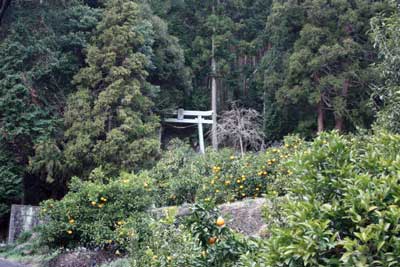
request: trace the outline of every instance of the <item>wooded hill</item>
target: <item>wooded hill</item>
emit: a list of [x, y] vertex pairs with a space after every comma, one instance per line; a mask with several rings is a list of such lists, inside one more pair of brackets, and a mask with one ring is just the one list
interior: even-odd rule
[[0, 217], [8, 213], [10, 203], [22, 201], [35, 204], [47, 197], [59, 198], [65, 193], [67, 181], [74, 175], [87, 179], [97, 167], [110, 176], [117, 175], [121, 170], [132, 171], [150, 167], [159, 156], [159, 141], [156, 131], [164, 110], [180, 108], [202, 110], [210, 110], [212, 80], [215, 79], [217, 92], [216, 100], [218, 113], [229, 110], [233, 102], [240, 106], [255, 109], [261, 114], [265, 141], [281, 140], [288, 133], [297, 133], [307, 138], [315, 136], [318, 131], [333, 129], [349, 133], [359, 127], [368, 129], [374, 120], [376, 110], [385, 100], [375, 97], [373, 88], [383, 85], [382, 67], [374, 41], [379, 35], [372, 36], [371, 19], [378, 16], [385, 19], [397, 9], [392, 1], [266, 0], [137, 0], [31, 0], [0, 0], [0, 175], [2, 182], [0, 189]]

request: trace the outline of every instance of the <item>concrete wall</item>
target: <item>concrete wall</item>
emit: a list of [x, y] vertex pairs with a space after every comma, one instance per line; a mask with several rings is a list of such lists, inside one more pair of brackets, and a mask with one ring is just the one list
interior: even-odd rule
[[10, 220], [9, 229], [8, 243], [14, 243], [16, 240], [23, 232], [30, 231], [36, 226], [40, 224], [39, 215], [40, 208], [36, 206], [18, 205], [12, 205], [11, 212]]

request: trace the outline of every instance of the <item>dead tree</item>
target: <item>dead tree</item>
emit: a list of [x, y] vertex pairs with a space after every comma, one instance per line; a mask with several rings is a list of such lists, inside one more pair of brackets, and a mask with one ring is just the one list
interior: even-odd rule
[[235, 104], [231, 110], [223, 112], [220, 120], [217, 127], [217, 136], [220, 143], [222, 143], [233, 146], [236, 149], [240, 149], [242, 156], [248, 148], [256, 150], [260, 149], [264, 139], [264, 136], [262, 130], [262, 122], [260, 114], [256, 110], [252, 109], [239, 108]]

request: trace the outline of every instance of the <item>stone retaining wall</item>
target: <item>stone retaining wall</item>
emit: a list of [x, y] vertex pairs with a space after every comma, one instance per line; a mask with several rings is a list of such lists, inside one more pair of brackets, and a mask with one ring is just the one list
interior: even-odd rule
[[[262, 216], [262, 210], [267, 201], [263, 198], [259, 198], [255, 199], [245, 199], [245, 200], [232, 203], [228, 203], [217, 206], [221, 210], [221, 214], [224, 218], [228, 227], [238, 232], [248, 236], [259, 236], [263, 235], [266, 225]], [[190, 209], [190, 205], [183, 205], [185, 206], [174, 207], [177, 209], [176, 214], [177, 217], [180, 217], [189, 215], [191, 211]], [[157, 218], [163, 217], [172, 207], [165, 207], [152, 210], [153, 215]]]
[[8, 243], [13, 244], [16, 240], [23, 232], [30, 231], [36, 226], [40, 224], [39, 215], [40, 208], [36, 206], [18, 205], [12, 205], [11, 212], [9, 230]]
[[[262, 209], [266, 202], [262, 197], [257, 199], [248, 199], [232, 203], [228, 203], [220, 205], [221, 214], [225, 219], [228, 226], [236, 231], [249, 236], [259, 236], [265, 227], [265, 223], [262, 217]], [[36, 206], [13, 205], [11, 211], [8, 243], [14, 243], [15, 241], [23, 232], [30, 231], [36, 226], [40, 224], [39, 213], [40, 208]], [[190, 214], [190, 205], [185, 205], [183, 206], [176, 207], [177, 211], [176, 217], [181, 217]], [[163, 217], [169, 209], [174, 207], [166, 207], [152, 210], [151, 212], [158, 218]]]

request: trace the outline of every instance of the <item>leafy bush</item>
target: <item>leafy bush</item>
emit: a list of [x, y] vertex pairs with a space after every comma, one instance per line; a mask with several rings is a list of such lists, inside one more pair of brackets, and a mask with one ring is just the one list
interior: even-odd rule
[[[144, 171], [141, 175], [137, 175], [124, 173], [116, 180], [104, 182], [98, 180], [83, 182], [77, 178], [73, 178], [70, 185], [70, 192], [60, 201], [49, 200], [43, 203], [41, 213], [46, 223], [42, 226], [41, 231], [43, 241], [53, 246], [58, 246], [71, 247], [79, 245], [90, 247], [107, 247], [115, 250], [120, 249], [124, 249], [129, 242], [133, 239], [137, 240], [146, 229], [147, 221], [147, 217], [146, 211], [153, 202], [152, 182]], [[97, 178], [101, 177], [101, 172], [97, 172]]]
[[219, 216], [219, 211], [211, 206], [199, 204], [196, 204], [193, 208], [193, 214], [186, 220], [186, 225], [189, 230], [199, 241], [203, 250], [201, 261], [203, 265], [198, 266], [210, 267], [213, 266], [217, 267], [232, 266], [239, 260], [240, 256], [250, 249], [247, 245], [246, 240], [226, 226], [223, 218]]
[[374, 104], [380, 107], [378, 114], [377, 113], [376, 127], [384, 128], [395, 133], [400, 133], [400, 78], [399, 70], [400, 68], [400, 48], [399, 44], [400, 36], [400, 23], [399, 8], [396, 9], [396, 1], [392, 1], [394, 8], [394, 13], [389, 17], [379, 15], [371, 20], [372, 31], [372, 35], [375, 45], [379, 49], [379, 54], [382, 60], [376, 67], [378, 68], [383, 84], [375, 88]]
[[177, 227], [173, 223], [175, 220], [174, 215], [169, 214], [166, 218], [159, 221], [153, 221], [150, 225], [152, 232], [140, 243], [132, 243], [130, 254], [133, 267], [145, 266], [154, 267], [168, 266], [183, 267], [191, 266], [196, 267], [233, 267], [243, 253], [249, 249], [245, 239], [234, 233], [225, 225], [223, 219], [219, 217], [220, 212], [209, 205], [196, 204], [193, 209], [193, 214], [184, 220], [184, 222]]
[[400, 158], [397, 154], [400, 150], [400, 136], [383, 133], [358, 137], [352, 136], [341, 136], [336, 133], [324, 133], [312, 142], [309, 148], [298, 151], [285, 165], [291, 173], [290, 182], [286, 184], [284, 200], [272, 213], [278, 213], [282, 219], [269, 229], [270, 236], [265, 247], [260, 249], [251, 262], [248, 255], [243, 257], [244, 266], [396, 266], [400, 260], [400, 229], [398, 225], [400, 221]]
[[187, 202], [192, 203], [203, 200], [219, 203], [238, 200], [248, 197], [259, 197], [266, 193], [269, 185], [275, 181], [276, 177], [288, 171], [281, 167], [281, 162], [285, 162], [294, 151], [305, 145], [303, 141], [294, 135], [286, 138], [282, 147], [276, 148], [271, 148], [264, 152], [246, 154], [242, 157], [235, 155], [234, 151], [230, 149], [222, 149], [218, 151], [210, 150], [204, 155], [196, 155], [191, 148], [180, 141], [176, 141], [173, 147], [170, 151], [166, 152], [164, 156], [150, 172], [150, 176], [155, 180], [159, 198], [157, 202], [161, 205], [175, 205]]
[[200, 260], [202, 250], [195, 238], [191, 234], [190, 232], [186, 231], [182, 225], [177, 228], [174, 224], [169, 223], [165, 221], [158, 222], [153, 220], [149, 225], [151, 230], [151, 234], [147, 235], [143, 242], [139, 243], [132, 243], [129, 252], [131, 259], [131, 263], [133, 267], [139, 267], [146, 266], [150, 267], [169, 266], [202, 266]]
[[208, 174], [204, 179], [203, 184], [198, 193], [198, 198], [206, 200], [212, 200], [217, 203], [221, 203], [231, 201], [240, 200], [247, 197], [259, 197], [267, 193], [271, 184], [275, 183], [276, 177], [292, 172], [282, 167], [282, 162], [286, 161], [294, 151], [306, 145], [302, 140], [295, 136], [289, 136], [284, 140], [284, 144], [280, 147], [270, 148], [266, 151], [257, 154], [253, 153], [249, 153], [242, 157], [237, 157], [229, 150], [216, 153], [217, 157], [213, 160], [206, 159], [206, 165], [209, 170]]
[[153, 169], [149, 170], [149, 175], [154, 179], [158, 197], [157, 202], [160, 206], [181, 204], [185, 202], [191, 203], [195, 201], [196, 192], [201, 182], [204, 168], [201, 164], [197, 164], [196, 159], [199, 158], [190, 146], [181, 141], [176, 139], [171, 144], [171, 148], [163, 154], [163, 156]]

